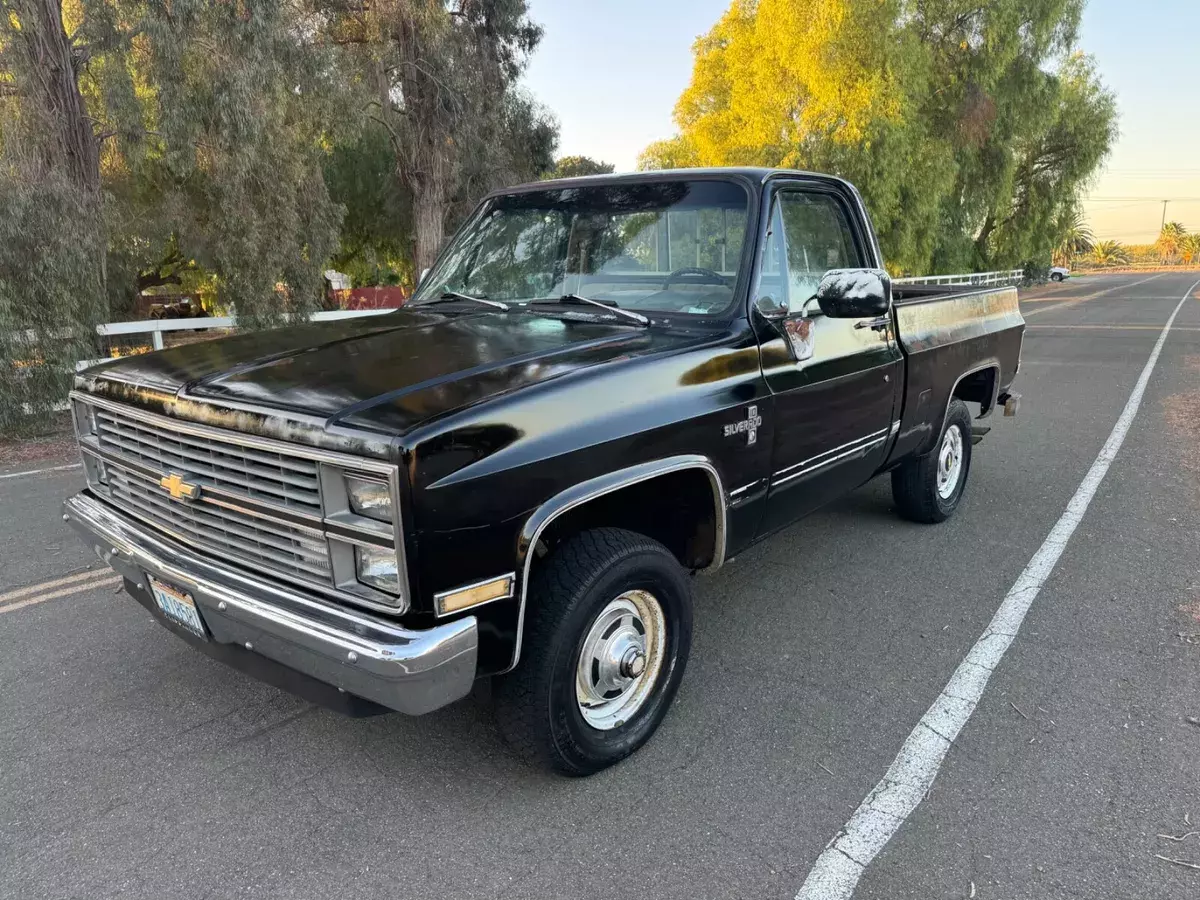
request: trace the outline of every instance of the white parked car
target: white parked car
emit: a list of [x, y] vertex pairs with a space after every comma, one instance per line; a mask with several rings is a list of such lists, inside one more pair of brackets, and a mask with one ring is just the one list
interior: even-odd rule
[[1049, 271], [1049, 277], [1054, 282], [1061, 282], [1070, 277], [1070, 271], [1067, 267], [1057, 266], [1052, 266]]

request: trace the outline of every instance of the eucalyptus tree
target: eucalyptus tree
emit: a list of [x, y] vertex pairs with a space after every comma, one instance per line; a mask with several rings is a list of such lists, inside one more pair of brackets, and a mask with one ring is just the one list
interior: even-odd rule
[[536, 102], [521, 90], [518, 81], [543, 32], [528, 17], [525, 0], [380, 0], [370, 3], [325, 3], [326, 31], [332, 44], [352, 49], [358, 62], [361, 84], [370, 94], [368, 116], [388, 133], [397, 175], [410, 196], [413, 233], [412, 259], [418, 272], [433, 263], [449, 223], [469, 203], [499, 183], [531, 179], [552, 166], [558, 126]]

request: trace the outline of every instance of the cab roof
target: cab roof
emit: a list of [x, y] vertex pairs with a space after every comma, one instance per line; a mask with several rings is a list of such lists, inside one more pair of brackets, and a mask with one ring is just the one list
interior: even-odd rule
[[696, 167], [591, 175], [524, 183], [492, 191], [488, 196], [495, 196], [539, 190], [626, 183], [631, 183], [689, 178], [707, 178], [724, 177], [740, 180], [752, 186], [760, 185], [773, 178], [780, 177], [799, 177], [850, 186], [849, 182], [839, 177], [827, 174], [807, 171], [764, 167]]

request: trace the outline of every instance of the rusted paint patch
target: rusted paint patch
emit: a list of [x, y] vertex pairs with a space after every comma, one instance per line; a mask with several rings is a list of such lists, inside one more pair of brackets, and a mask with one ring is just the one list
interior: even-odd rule
[[149, 386], [105, 378], [101, 372], [75, 376], [75, 388], [81, 391], [173, 418], [197, 424], [309, 446], [313, 448], [391, 461], [394, 454], [390, 439], [383, 435], [378, 438], [327, 427], [325, 420], [272, 409], [250, 410], [224, 405], [213, 401], [197, 401]]

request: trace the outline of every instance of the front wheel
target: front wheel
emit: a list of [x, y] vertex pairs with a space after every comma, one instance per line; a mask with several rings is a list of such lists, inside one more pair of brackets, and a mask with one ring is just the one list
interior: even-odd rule
[[1051, 273], [1051, 280], [1055, 282], [1063, 282], [1064, 276], [1060, 273]]
[[920, 523], [939, 523], [949, 518], [957, 508], [961, 500], [969, 472], [972, 450], [971, 416], [965, 402], [956, 398], [950, 404], [937, 447], [934, 452], [909, 460], [892, 472], [892, 491], [898, 510], [904, 518]]
[[663, 544], [623, 529], [603, 528], [580, 533], [561, 544], [536, 572], [527, 601], [526, 628], [521, 659], [514, 670], [496, 680], [495, 691], [499, 727], [509, 743], [530, 760], [571, 776], [591, 775], [635, 752], [652, 736], [666, 714], [680, 684], [689, 654], [692, 626], [692, 594], [687, 573]]

